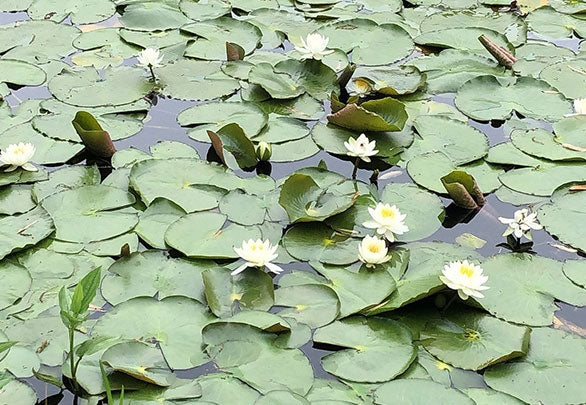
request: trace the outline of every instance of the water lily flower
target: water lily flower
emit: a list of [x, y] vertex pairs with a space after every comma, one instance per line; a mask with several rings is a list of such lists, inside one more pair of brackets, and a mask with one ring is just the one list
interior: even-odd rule
[[4, 172], [10, 172], [15, 170], [19, 167], [28, 171], [36, 171], [38, 170], [30, 161], [35, 153], [35, 146], [31, 143], [23, 143], [21, 142], [17, 144], [11, 144], [4, 150], [0, 154], [0, 161], [6, 165], [11, 165]]
[[501, 223], [508, 225], [508, 227], [503, 234], [503, 236], [507, 236], [513, 233], [515, 237], [520, 238], [524, 235], [530, 240], [532, 240], [531, 229], [538, 230], [544, 229], [537, 221], [537, 213], [529, 213], [529, 209], [516, 210], [512, 219], [500, 217], [498, 218]]
[[451, 289], [457, 290], [459, 297], [464, 300], [467, 300], [469, 296], [477, 298], [484, 298], [484, 295], [480, 291], [489, 289], [490, 287], [483, 285], [488, 280], [488, 276], [483, 275], [483, 269], [479, 266], [464, 260], [463, 262], [459, 261], [451, 262], [444, 266], [443, 275], [439, 277], [441, 281]]
[[308, 59], [312, 58], [316, 60], [321, 60], [325, 56], [330, 54], [334, 52], [333, 50], [326, 50], [329, 40], [330, 39], [317, 33], [313, 33], [307, 35], [306, 39], [301, 38], [302, 47], [297, 47], [296, 45], [295, 49], [303, 54], [301, 59]]
[[376, 145], [376, 141], [370, 141], [367, 136], [363, 133], [356, 139], [349, 137], [348, 141], [343, 142], [345, 147], [346, 147], [348, 156], [358, 157], [359, 158], [366, 162], [371, 162], [370, 156], [375, 156], [379, 151], [375, 149]]
[[384, 235], [389, 242], [394, 242], [396, 239], [395, 235], [401, 235], [410, 230], [404, 223], [407, 214], [401, 214], [400, 210], [395, 205], [391, 206], [387, 203], [384, 204], [380, 202], [374, 208], [370, 207], [368, 209], [373, 221], [367, 221], [363, 223], [363, 226], [367, 228], [376, 229], [377, 234]]
[[256, 149], [256, 154], [257, 158], [261, 161], [267, 161], [271, 158], [272, 154], [272, 148], [270, 144], [264, 141], [260, 141]]
[[579, 115], [586, 115], [586, 98], [579, 98], [581, 99], [576, 99], [573, 101], [574, 113], [563, 115], [566, 117], [574, 116]]
[[263, 241], [259, 239], [255, 241], [251, 239], [250, 240], [242, 242], [242, 248], [234, 248], [234, 250], [240, 257], [246, 261], [246, 262], [231, 273], [232, 275], [236, 275], [242, 272], [248, 267], [257, 267], [261, 268], [266, 266], [270, 271], [276, 274], [280, 274], [284, 269], [270, 262], [277, 258], [276, 251], [278, 247], [277, 245], [271, 245], [269, 240], [265, 240]]
[[359, 247], [359, 260], [366, 264], [366, 267], [375, 267], [375, 265], [384, 263], [391, 259], [388, 253], [388, 249], [384, 240], [379, 238], [375, 236], [370, 236], [368, 235], [363, 238]]
[[147, 68], [151, 67], [153, 68], [162, 66], [163, 57], [158, 49], [154, 48], [146, 48], [138, 54], [138, 65]]
[[364, 97], [372, 93], [373, 89], [372, 85], [371, 84], [368, 80], [362, 78], [358, 78], [353, 80], [354, 88], [352, 92], [351, 91], [351, 95], [356, 95], [360, 97]]

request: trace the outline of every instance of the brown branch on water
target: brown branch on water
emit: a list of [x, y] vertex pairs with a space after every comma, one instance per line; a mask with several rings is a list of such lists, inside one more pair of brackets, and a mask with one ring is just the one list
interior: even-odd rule
[[506, 68], [511, 69], [513, 65], [516, 61], [516, 59], [508, 50], [503, 47], [496, 44], [484, 35], [479, 35], [478, 39], [487, 50], [498, 62], [498, 63]]

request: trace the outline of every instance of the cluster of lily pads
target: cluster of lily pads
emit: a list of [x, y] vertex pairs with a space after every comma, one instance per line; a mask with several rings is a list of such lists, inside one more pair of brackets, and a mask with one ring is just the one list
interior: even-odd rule
[[[557, 302], [586, 306], [586, 262], [578, 256], [586, 247], [586, 143], [586, 60], [576, 37], [586, 35], [586, 3], [573, 1], [431, 0], [145, 0], [0, 0], [0, 19], [18, 11], [24, 20], [0, 26], [0, 284], [0, 404], [37, 404], [40, 382], [55, 386], [53, 402], [69, 391], [75, 402], [91, 404], [388, 404], [405, 403], [496, 404], [577, 404], [586, 402], [584, 329], [556, 318]], [[484, 258], [471, 244], [435, 241], [451, 198], [466, 222], [479, 213], [491, 216], [507, 237], [507, 252]], [[99, 138], [84, 137], [78, 112], [97, 121], [99, 135], [115, 142], [155, 132], [161, 140], [148, 149], [102, 147]], [[168, 140], [167, 129], [149, 125], [149, 112], [173, 99], [182, 108], [176, 119], [186, 134], [182, 142]], [[543, 229], [558, 239], [569, 258], [563, 262], [535, 254], [521, 239]], [[484, 204], [490, 195], [517, 207], [512, 219]], [[19, 100], [20, 88], [43, 87], [43, 98]], [[270, 178], [270, 164], [291, 163], [284, 178]], [[496, 142], [481, 131], [489, 122], [502, 130], [504, 137]], [[211, 144], [206, 158], [189, 145]], [[352, 170], [352, 174], [333, 171], [332, 161]], [[573, 49], [555, 44], [570, 37]]]

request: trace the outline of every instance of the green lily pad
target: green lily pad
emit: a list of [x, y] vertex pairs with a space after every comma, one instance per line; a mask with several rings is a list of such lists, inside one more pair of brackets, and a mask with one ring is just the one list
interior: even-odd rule
[[579, 260], [565, 260], [563, 267], [563, 271], [566, 276], [576, 284], [586, 288], [586, 262]]
[[[555, 63], [575, 56], [575, 54], [571, 49], [556, 46], [548, 42], [540, 41], [529, 41], [517, 49], [515, 56], [517, 60], [513, 66], [513, 70], [518, 74], [524, 76], [529, 76], [538, 78], [541, 71], [546, 67]], [[532, 18], [533, 12], [527, 19]]]
[[12, 252], [27, 247], [34, 245], [47, 237], [54, 231], [53, 221], [45, 209], [38, 207], [24, 214], [17, 215], [0, 218], [0, 257], [3, 258]]
[[358, 261], [358, 250], [359, 240], [337, 232], [326, 225], [309, 223], [295, 225], [287, 231], [283, 239], [283, 244], [288, 253], [295, 258], [299, 260], [312, 261], [317, 261], [330, 264], [349, 264]]
[[[534, 326], [546, 326], [552, 323], [554, 312], [558, 309], [555, 303], [555, 299], [578, 306], [586, 305], [586, 290], [575, 285], [565, 277], [562, 271], [562, 263], [548, 258], [526, 254], [503, 254], [491, 257], [482, 263], [484, 274], [488, 276], [487, 284], [491, 289], [484, 291], [485, 297], [477, 301], [481, 307], [496, 316], [511, 322]], [[518, 304], [513, 306], [510, 304], [511, 300]], [[516, 269], [513, 273], [507, 270], [512, 268]]]
[[351, 103], [335, 113], [328, 115], [328, 121], [333, 124], [355, 131], [398, 131], [402, 130], [407, 119], [404, 103], [389, 97], [381, 99], [367, 101], [359, 105]]
[[126, 191], [112, 187], [100, 185], [88, 185], [69, 190], [65, 190], [45, 198], [42, 202], [42, 207], [49, 213], [55, 224], [56, 238], [63, 241], [87, 243], [94, 241], [100, 241], [120, 235], [133, 229], [138, 221], [138, 215], [127, 207], [135, 202], [134, 196]]
[[239, 247], [244, 240], [261, 239], [261, 231], [255, 227], [247, 227], [236, 224], [231, 224], [224, 228], [227, 217], [221, 214], [210, 212], [200, 212], [188, 214], [180, 218], [169, 226], [165, 234], [165, 241], [170, 246], [190, 257], [201, 258], [237, 258], [238, 254], [233, 250], [234, 246]]
[[570, 59], [572, 60], [563, 61], [549, 65], [542, 70], [539, 76], [543, 80], [561, 92], [565, 96], [570, 99], [581, 98], [586, 91], [586, 61], [579, 59]]
[[40, 86], [46, 81], [47, 76], [43, 69], [37, 66], [27, 62], [7, 59], [2, 59], [0, 62], [0, 83], [8, 83], [19, 86]]
[[553, 121], [561, 119], [564, 115], [572, 112], [569, 102], [553, 88], [543, 81], [527, 77], [522, 77], [513, 82], [506, 84], [501, 84], [494, 76], [481, 76], [470, 80], [461, 86], [455, 100], [456, 106], [464, 113], [475, 120], [486, 121], [494, 119], [505, 120], [511, 116], [513, 110], [528, 117]]
[[74, 0], [34, 0], [27, 11], [30, 18], [34, 20], [51, 20], [57, 22], [63, 22], [68, 16], [73, 24], [86, 24], [93, 23], [105, 20], [112, 16], [116, 12], [115, 5], [111, 0], [92, 0], [88, 1]]
[[450, 388], [436, 382], [422, 379], [403, 379], [385, 383], [378, 387], [374, 392], [376, 405], [387, 405], [399, 403], [403, 404], [414, 403], [421, 401], [426, 403], [439, 401], [442, 403], [449, 403], [455, 405], [472, 405], [476, 403], [473, 400], [457, 389]]
[[442, 319], [429, 321], [421, 332], [420, 338], [424, 347], [433, 355], [445, 362], [466, 369], [477, 370], [518, 357], [524, 356], [528, 351], [530, 329], [526, 327], [513, 325], [477, 311], [463, 311], [459, 310], [450, 313]]
[[[153, 31], [163, 31], [180, 27], [192, 21], [180, 11], [177, 1], [169, 2], [152, 1], [134, 2], [130, 1], [126, 6], [120, 20], [123, 26], [131, 30], [152, 32]], [[119, 4], [119, 0], [114, 1]]]
[[0, 189], [0, 214], [6, 215], [10, 215], [23, 213], [33, 209], [36, 205], [32, 196], [32, 185], [23, 184], [25, 185], [9, 185]]
[[578, 149], [582, 147], [579, 145], [564, 144], [558, 141], [557, 137], [550, 132], [543, 129], [535, 129], [526, 131], [520, 130], [516, 130], [511, 133], [511, 140], [514, 146], [526, 153], [535, 157], [547, 159], [555, 161], [570, 161], [575, 160], [582, 161], [586, 160], [586, 151], [574, 150], [571, 148]]
[[270, 309], [274, 302], [274, 291], [272, 279], [268, 274], [259, 269], [253, 268], [249, 268], [237, 275], [233, 276], [224, 268], [219, 267], [206, 270], [202, 274], [206, 299], [211, 311], [218, 317], [223, 318], [231, 316], [236, 302], [242, 307], [252, 310], [266, 311]]
[[154, 385], [166, 387], [176, 378], [168, 367], [162, 353], [157, 347], [151, 346], [142, 342], [123, 342], [110, 347], [102, 354], [101, 360], [107, 366], [115, 371], [127, 374], [137, 379]]
[[563, 331], [546, 328], [536, 328], [532, 330], [530, 347], [526, 356], [512, 362], [502, 364], [489, 368], [484, 374], [487, 384], [494, 389], [511, 395], [529, 403], [557, 404], [561, 401], [569, 403], [580, 403], [586, 395], [586, 390], [579, 370], [583, 370], [586, 364], [586, 345], [583, 338]]
[[275, 71], [274, 67], [268, 63], [259, 63], [251, 68], [248, 78], [249, 82], [261, 86], [272, 98], [279, 99], [288, 99], [295, 98], [305, 92], [305, 88], [294, 81], [294, 80], [288, 73]]
[[580, 35], [586, 33], [586, 23], [582, 20], [569, 15], [565, 15], [557, 12], [551, 7], [545, 6], [532, 11], [528, 16], [526, 20], [529, 28], [538, 34], [547, 38], [562, 38], [571, 37], [574, 32]]
[[338, 346], [343, 349], [322, 357], [322, 365], [325, 370], [341, 378], [352, 381], [373, 383], [387, 381], [392, 379], [407, 369], [416, 356], [416, 352], [412, 342], [411, 332], [399, 322], [377, 317], [368, 318], [356, 316], [332, 323], [315, 331], [314, 336], [314, 342]]
[[390, 96], [410, 94], [416, 92], [425, 82], [425, 76], [416, 68], [412, 66], [403, 66], [398, 67], [394, 66], [382, 66], [371, 67], [363, 66], [359, 67], [354, 71], [353, 78], [349, 83], [351, 87], [356, 79], [367, 79], [367, 82], [372, 83], [373, 90], [379, 93]]
[[299, 322], [307, 325], [311, 328], [317, 328], [330, 323], [338, 316], [340, 304], [337, 295], [334, 290], [325, 285], [307, 284], [284, 287], [280, 287], [275, 290], [275, 305], [287, 307], [279, 312], [279, 316], [292, 318]]
[[505, 173], [499, 175], [499, 180], [506, 186], [516, 191], [537, 196], [551, 196], [557, 188], [567, 183], [573, 182], [586, 181], [586, 167], [581, 163], [569, 163], [544, 163], [536, 167], [528, 167], [511, 170]]
[[105, 69], [102, 76], [94, 68], [72, 68], [65, 70], [49, 81], [48, 88], [55, 98], [65, 103], [82, 107], [95, 107], [118, 106], [134, 102], [142, 98], [152, 90], [153, 85], [142, 69], [126, 66]]
[[87, 185], [96, 185], [100, 183], [100, 174], [97, 166], [72, 166], [52, 171], [49, 175], [48, 180], [35, 183], [32, 189], [32, 193], [35, 200], [39, 202], [51, 195], [56, 193], [62, 191]]
[[12, 305], [26, 294], [31, 286], [32, 280], [31, 276], [27, 270], [27, 269], [19, 265], [8, 262], [3, 262], [0, 266], [0, 277], [2, 277], [3, 283], [3, 288], [0, 294], [0, 310], [8, 307]]
[[92, 331], [94, 335], [120, 336], [124, 338], [148, 342], [157, 342], [167, 362], [172, 369], [184, 369], [197, 366], [209, 361], [201, 349], [201, 328], [213, 319], [203, 305], [192, 299], [185, 297], [168, 297], [162, 300], [157, 300], [153, 298], [136, 298], [123, 302], [115, 307], [97, 321]]
[[439, 277], [445, 265], [450, 261], [463, 260], [478, 262], [482, 260], [482, 256], [473, 250], [458, 245], [454, 245], [442, 242], [417, 242], [403, 246], [409, 250], [409, 266], [403, 265], [400, 273], [391, 273], [397, 281], [397, 288], [383, 303], [366, 311], [367, 314], [375, 314], [393, 310], [433, 294], [445, 288]]
[[481, 158], [487, 154], [489, 146], [488, 140], [485, 134], [478, 130], [466, 124], [456, 120], [452, 120], [444, 117], [430, 116], [420, 116], [415, 119], [413, 126], [417, 134], [414, 138], [413, 144], [402, 154], [402, 160], [407, 161], [416, 156], [429, 152], [442, 152], [451, 159], [454, 164], [459, 165], [466, 164]]
[[165, 253], [158, 251], [145, 251], [121, 258], [111, 266], [102, 281], [101, 291], [105, 299], [113, 305], [117, 305], [132, 298], [139, 297], [152, 297], [156, 294], [159, 300], [170, 296], [179, 295], [195, 299], [203, 303], [205, 302], [203, 285], [200, 274], [207, 269], [214, 266], [214, 264], [201, 261], [193, 261], [182, 259], [171, 259]]
[[0, 374], [0, 401], [14, 405], [34, 405], [37, 401], [37, 396], [34, 389], [25, 383], [15, 379], [7, 373]]
[[[178, 402], [195, 401], [202, 404], [207, 403], [199, 400], [202, 394], [202, 388], [196, 380], [176, 379], [169, 387], [159, 387], [152, 385], [135, 390], [127, 390], [124, 394], [124, 400], [132, 404], [138, 404], [155, 403], [165, 405], [173, 405]], [[120, 401], [121, 393], [113, 392], [113, 401]]]

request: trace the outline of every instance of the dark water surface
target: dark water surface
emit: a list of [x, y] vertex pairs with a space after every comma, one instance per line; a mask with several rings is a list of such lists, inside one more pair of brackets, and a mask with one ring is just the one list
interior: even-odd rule
[[[116, 148], [121, 149], [132, 147], [148, 152], [150, 146], [160, 141], [169, 140], [182, 142], [194, 147], [203, 159], [210, 153], [210, 145], [192, 140], [187, 135], [187, 130], [177, 123], [176, 118], [180, 112], [198, 103], [194, 102], [159, 98], [157, 104], [152, 107], [141, 132], [135, 136], [115, 142]], [[470, 233], [488, 242], [478, 250], [484, 257], [503, 252], [507, 249], [496, 245], [505, 241], [501, 236], [505, 226], [498, 221], [498, 216], [511, 217], [518, 207], [501, 202], [493, 194], [488, 196], [486, 205], [468, 221], [448, 227], [444, 226], [426, 240], [437, 240], [456, 244], [455, 239], [464, 233]], [[322, 151], [311, 157], [297, 162], [272, 164], [271, 176], [276, 179], [280, 179], [301, 168], [316, 165], [322, 160], [326, 162], [329, 169], [350, 177], [354, 165], [348, 161], [341, 160]], [[532, 250], [540, 255], [560, 260], [578, 258], [577, 254], [553, 247], [559, 242], [542, 230], [533, 232], [534, 244]], [[41, 404], [70, 404], [73, 396], [68, 392], [63, 392], [63, 398], [59, 397], [59, 389], [53, 386], [34, 379], [27, 379], [37, 392]], [[13, 108], [23, 101], [30, 98], [38, 99], [52, 97], [45, 86], [40, 87], [27, 87], [16, 90], [6, 99]], [[586, 330], [586, 307], [578, 308], [559, 302], [560, 309], [555, 316]], [[491, 146], [508, 140], [504, 127], [496, 124], [476, 122], [470, 119], [469, 124], [488, 135]], [[301, 348], [311, 361], [316, 377], [336, 378], [322, 370], [320, 359], [330, 351], [313, 347], [311, 341]], [[208, 363], [193, 369], [174, 372], [178, 377], [189, 378], [217, 371], [213, 363]], [[401, 171], [398, 175], [378, 183], [380, 190], [389, 182], [412, 182], [404, 169], [393, 167], [387, 171]], [[27, 13], [0, 13], [0, 25], [28, 19]], [[286, 270], [299, 269], [313, 271], [307, 263], [294, 263], [283, 266]], [[557, 45], [577, 49], [578, 39], [566, 39]], [[452, 104], [453, 95], [441, 95], [434, 97], [434, 101]], [[372, 172], [359, 169], [357, 178], [368, 183]], [[251, 176], [255, 173], [238, 172], [239, 176]], [[452, 202], [448, 199], [442, 199], [446, 208]], [[110, 20], [104, 25], [111, 25]]]

